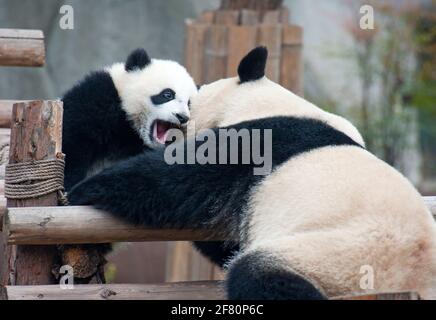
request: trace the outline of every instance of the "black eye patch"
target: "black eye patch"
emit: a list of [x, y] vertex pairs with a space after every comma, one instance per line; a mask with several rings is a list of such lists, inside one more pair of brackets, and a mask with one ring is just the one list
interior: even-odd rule
[[163, 104], [175, 99], [175, 92], [171, 89], [167, 88], [160, 92], [159, 94], [151, 96], [151, 100], [153, 104], [158, 105]]

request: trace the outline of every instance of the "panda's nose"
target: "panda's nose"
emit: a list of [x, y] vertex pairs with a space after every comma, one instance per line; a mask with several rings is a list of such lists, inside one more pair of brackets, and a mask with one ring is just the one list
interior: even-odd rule
[[184, 114], [179, 113], [175, 114], [175, 115], [179, 121], [181, 123], [179, 124], [184, 124], [188, 122], [189, 118], [190, 117]]

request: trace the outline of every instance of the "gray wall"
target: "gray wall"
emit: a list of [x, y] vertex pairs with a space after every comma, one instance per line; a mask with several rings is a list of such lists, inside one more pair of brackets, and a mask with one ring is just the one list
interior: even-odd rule
[[[88, 71], [119, 61], [123, 61], [130, 50], [139, 47], [145, 47], [153, 57], [182, 60], [184, 32], [184, 19], [191, 17], [195, 17], [204, 9], [218, 7], [219, 0], [92, 0], [72, 0], [68, 1], [48, 0], [0, 0], [0, 28], [43, 29], [46, 39], [46, 66], [42, 68], [0, 67], [0, 99], [49, 99], [58, 97], [84, 75]], [[59, 8], [64, 4], [72, 5], [74, 9], [74, 30], [62, 30], [59, 26]]]

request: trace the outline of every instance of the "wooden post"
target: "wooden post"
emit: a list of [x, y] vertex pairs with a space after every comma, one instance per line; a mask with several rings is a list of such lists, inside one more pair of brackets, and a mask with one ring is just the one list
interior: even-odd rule
[[232, 37], [229, 37], [228, 51], [227, 68], [226, 77], [235, 77], [237, 74], [237, 70], [239, 63], [244, 56], [252, 49], [256, 46], [257, 27], [253, 26], [229, 26], [229, 33]]
[[[53, 159], [57, 157], [62, 157], [61, 146], [62, 120], [63, 110], [61, 101], [33, 101], [13, 104], [9, 163], [16, 163], [34, 160]], [[57, 252], [55, 246], [13, 246], [5, 246], [1, 271], [1, 284], [6, 285], [31, 285], [56, 283], [51, 271]], [[46, 206], [56, 206], [58, 202], [58, 197], [56, 192], [38, 198], [21, 200], [7, 199], [7, 207]]]
[[192, 76], [194, 80], [197, 84], [203, 84], [203, 69], [204, 51], [206, 31], [208, 30], [208, 25], [201, 23], [195, 23], [191, 20], [187, 20], [186, 25], [185, 51], [184, 56], [185, 66]]
[[291, 91], [300, 96], [304, 96], [303, 79], [303, 70], [302, 47], [302, 28], [294, 25], [290, 25], [288, 26], [284, 26], [283, 33], [281, 61], [280, 84]]
[[259, 26], [258, 41], [258, 45], [265, 45], [268, 49], [268, 59], [266, 67], [266, 76], [271, 80], [275, 82], [279, 82], [280, 78], [280, 59], [281, 55], [282, 35], [282, 25], [278, 24], [273, 25], [267, 24]]
[[205, 58], [203, 66], [204, 74], [204, 82], [209, 83], [226, 77], [227, 63], [228, 37], [228, 27], [225, 25], [210, 25], [207, 34], [206, 39]]

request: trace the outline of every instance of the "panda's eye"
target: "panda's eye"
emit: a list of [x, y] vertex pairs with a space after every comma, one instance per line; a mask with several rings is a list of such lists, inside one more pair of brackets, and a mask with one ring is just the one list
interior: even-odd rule
[[175, 92], [171, 89], [167, 88], [169, 89], [165, 89], [158, 94], [151, 96], [151, 101], [156, 105], [160, 105], [168, 102], [174, 99], [175, 99]]
[[191, 106], [191, 100], [188, 100], [188, 107], [190, 110]]
[[169, 101], [174, 99], [174, 91], [171, 90], [171, 89], [167, 89], [165, 90], [161, 93], [162, 97]]

